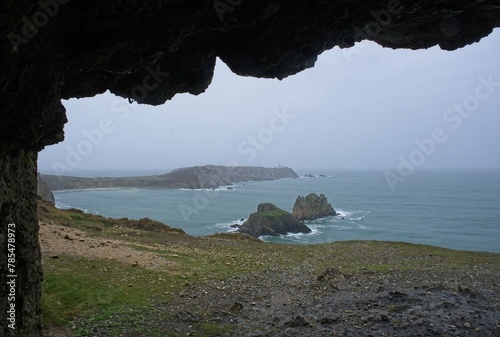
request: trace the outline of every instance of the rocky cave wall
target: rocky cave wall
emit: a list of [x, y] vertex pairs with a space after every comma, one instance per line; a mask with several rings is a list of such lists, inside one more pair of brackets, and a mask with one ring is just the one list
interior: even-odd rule
[[61, 99], [88, 97], [108, 91], [142, 104], [162, 104], [178, 93], [201, 94], [211, 82], [216, 57], [221, 58], [238, 75], [281, 79], [313, 66], [319, 53], [336, 46], [349, 49], [357, 41], [368, 39], [390, 48], [426, 48], [437, 45], [446, 50], [453, 50], [478, 41], [500, 25], [500, 1], [487, 0], [423, 1], [318, 0], [304, 1], [277, 0], [272, 1], [218, 0], [203, 1], [157, 0], [132, 0], [108, 1], [86, 0], [3, 0], [0, 4], [0, 107], [0, 245], [1, 249], [0, 310], [2, 318], [9, 306], [6, 274], [7, 228], [9, 223], [16, 223], [16, 270], [20, 281], [16, 285], [16, 330], [8, 328], [6, 319], [1, 319], [0, 330], [5, 336], [40, 336], [39, 306], [41, 275], [35, 200], [36, 153], [45, 146], [62, 140], [66, 118]]

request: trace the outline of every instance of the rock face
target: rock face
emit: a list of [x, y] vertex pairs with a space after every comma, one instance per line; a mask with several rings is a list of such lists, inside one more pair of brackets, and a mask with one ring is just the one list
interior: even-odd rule
[[[15, 326], [15, 330], [8, 327], [13, 321], [7, 321], [5, 313], [0, 323], [0, 336], [15, 337], [29, 336], [38, 337], [41, 326], [40, 322], [41, 310], [40, 302], [41, 294], [42, 270], [39, 240], [39, 225], [37, 217], [37, 207], [36, 192], [37, 186], [36, 153], [23, 150], [14, 150], [6, 151], [0, 146], [0, 247], [2, 252], [0, 256], [0, 268], [2, 272], [0, 276], [0, 311], [6, 313], [10, 308], [11, 303], [16, 305]], [[15, 284], [15, 300], [10, 302], [8, 296], [11, 292], [10, 284]], [[15, 267], [7, 259], [8, 254], [13, 254], [15, 258]], [[6, 275], [16, 275], [16, 277], [10, 277]], [[13, 249], [12, 239], [15, 240]], [[7, 238], [11, 238], [10, 243]]]
[[62, 140], [66, 118], [61, 99], [88, 97], [110, 90], [114, 94], [145, 104], [160, 105], [179, 93], [199, 94], [205, 91], [212, 79], [217, 56], [238, 75], [281, 79], [313, 66], [319, 54], [336, 46], [343, 48], [352, 47], [356, 41], [372, 40], [386, 47], [419, 49], [439, 45], [442, 49], [453, 50], [478, 41], [500, 25], [500, 10], [497, 0], [473, 1], [468, 0], [440, 1], [429, 0], [409, 1], [366, 0], [302, 1], [292, 6], [287, 0], [267, 1], [217, 1], [189, 3], [178, 1], [155, 1], [151, 2], [118, 0], [111, 3], [93, 0], [50, 0], [49, 4], [23, 0], [4, 0], [0, 6], [2, 17], [0, 31], [0, 86], [3, 90], [0, 99], [0, 134], [4, 140], [15, 140], [26, 148], [39, 149]]
[[320, 218], [327, 216], [332, 216], [337, 214], [332, 205], [328, 201], [326, 196], [322, 194], [318, 195], [314, 193], [312, 193], [304, 197], [298, 196], [293, 207], [293, 216], [298, 220], [312, 220]]
[[[6, 238], [6, 223], [16, 222], [18, 229], [19, 278], [23, 280], [16, 291], [19, 319], [16, 330], [8, 329], [6, 320], [0, 321], [0, 332], [6, 336], [40, 336], [39, 296], [41, 284], [35, 199], [36, 193], [37, 151], [64, 139], [63, 127], [67, 120], [61, 99], [89, 97], [108, 91], [141, 104], [160, 105], [179, 93], [201, 94], [211, 82], [217, 56], [238, 75], [281, 79], [313, 66], [319, 53], [334, 47], [349, 48], [357, 41], [372, 40], [385, 47], [419, 49], [437, 45], [446, 50], [453, 50], [478, 41], [500, 25], [500, 7], [497, 0], [472, 1], [468, 0], [445, 1], [425, 0], [410, 1], [364, 0], [302, 1], [292, 4], [287, 0], [265, 1], [142, 1], [52, 0], [39, 2], [24, 0], [3, 0], [0, 5], [0, 107], [0, 231], [0, 238]], [[0, 313], [8, 310], [6, 277], [4, 272], [0, 277]], [[7, 251], [7, 240], [1, 239], [0, 250]], [[1, 271], [8, 264], [3, 256], [0, 260]]]
[[146, 188], [176, 188], [199, 189], [209, 189], [229, 185], [236, 182], [273, 180], [285, 178], [295, 178], [299, 176], [290, 168], [284, 167], [271, 168], [244, 166], [223, 166], [207, 165], [205, 166], [200, 166], [177, 169], [163, 175], [139, 177], [113, 178], [92, 178], [70, 177], [47, 175], [43, 175], [43, 177], [52, 190], [92, 189], [99, 188], [118, 188], [123, 187]]
[[46, 183], [40, 173], [38, 173], [37, 176], [37, 195], [41, 197], [43, 200], [53, 203], [51, 204], [55, 204], [55, 199], [51, 189], [50, 188]]
[[252, 213], [246, 222], [240, 227], [239, 232], [255, 237], [259, 237], [265, 235], [275, 236], [282, 235], [289, 233], [310, 233], [311, 229], [296, 219], [289, 213], [281, 209], [270, 203], [259, 204], [256, 213]]
[[297, 178], [298, 176], [291, 168], [283, 167], [270, 168], [246, 166], [223, 166], [208, 165], [177, 169], [160, 177], [164, 180], [166, 187], [175, 188], [183, 188], [200, 189], [215, 188], [228, 185], [235, 182], [252, 181], [260, 181], [273, 180], [285, 178]]

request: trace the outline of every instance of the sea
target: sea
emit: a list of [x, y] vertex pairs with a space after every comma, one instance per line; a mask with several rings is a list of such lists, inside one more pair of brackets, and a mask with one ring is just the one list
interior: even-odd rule
[[349, 240], [365, 240], [398, 241], [430, 245], [462, 250], [495, 252], [500, 254], [500, 170], [419, 170], [398, 180], [392, 187], [388, 184], [386, 171], [370, 170], [298, 170], [299, 178], [254, 182], [242, 182], [212, 190], [162, 189], [138, 189], [134, 188], [67, 191], [55, 191], [56, 206], [61, 209], [74, 208], [108, 217], [138, 219], [145, 217], [160, 221], [173, 227], [181, 228], [190, 235], [199, 236], [235, 231], [234, 225], [241, 225], [260, 203], [269, 202], [291, 213], [296, 197], [311, 193], [324, 194], [339, 215], [304, 222], [313, 230], [308, 234], [292, 234], [276, 237], [261, 237], [264, 241], [287, 244], [313, 244]]

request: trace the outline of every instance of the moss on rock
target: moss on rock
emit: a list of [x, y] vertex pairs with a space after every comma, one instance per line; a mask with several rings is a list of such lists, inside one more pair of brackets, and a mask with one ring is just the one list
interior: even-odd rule
[[270, 203], [259, 204], [256, 213], [252, 213], [247, 221], [240, 227], [239, 232], [255, 237], [259, 237], [265, 235], [276, 236], [281, 235], [285, 235], [288, 233], [310, 233], [311, 229], [293, 217], [290, 213], [283, 210]]

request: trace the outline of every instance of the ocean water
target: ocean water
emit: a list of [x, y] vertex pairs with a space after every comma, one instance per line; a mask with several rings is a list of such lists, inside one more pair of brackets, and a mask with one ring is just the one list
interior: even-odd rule
[[296, 244], [308, 244], [347, 240], [371, 240], [400, 241], [433, 245], [462, 250], [500, 252], [500, 171], [432, 171], [420, 170], [396, 185], [393, 192], [389, 187], [382, 171], [359, 171], [311, 170], [300, 174], [310, 173], [327, 177], [284, 179], [273, 181], [236, 183], [229, 189], [223, 187], [217, 190], [120, 189], [115, 189], [55, 192], [56, 204], [59, 208], [78, 208], [88, 212], [116, 218], [125, 217], [136, 219], [148, 217], [182, 229], [192, 235], [206, 235], [234, 230], [230, 225], [239, 224], [256, 210], [258, 203], [269, 202], [291, 212], [297, 195], [313, 193], [324, 193], [339, 215], [305, 223], [313, 230], [311, 234], [293, 234], [277, 237], [262, 237], [266, 241]]

